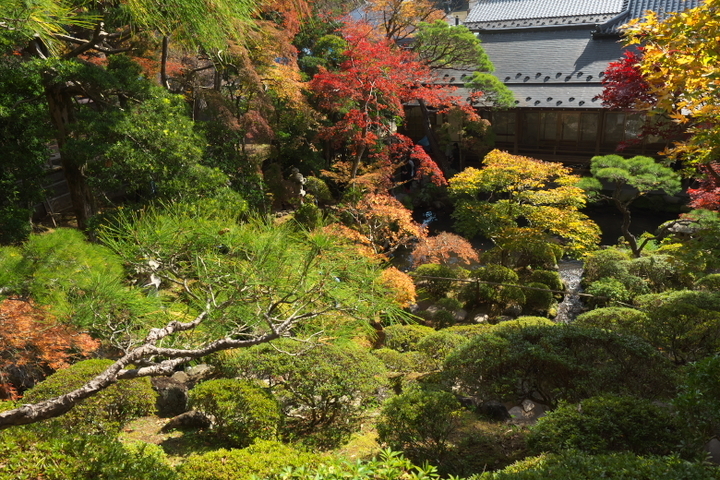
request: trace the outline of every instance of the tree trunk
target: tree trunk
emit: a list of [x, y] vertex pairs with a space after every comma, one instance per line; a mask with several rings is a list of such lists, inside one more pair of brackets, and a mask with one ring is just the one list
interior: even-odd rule
[[167, 73], [168, 48], [169, 46], [169, 37], [165, 34], [162, 39], [161, 57], [160, 72], [160, 83], [162, 87], [168, 90], [170, 89]]
[[432, 156], [442, 171], [445, 176], [447, 176], [449, 172], [450, 166], [448, 159], [444, 152], [441, 148], [439, 142], [431, 124], [429, 111], [425, 102], [423, 99], [418, 99], [419, 104], [423, 119], [423, 125], [425, 134], [432, 150]]
[[621, 232], [624, 238], [628, 243], [631, 249], [633, 256], [637, 258], [640, 257], [640, 253], [641, 249], [638, 246], [636, 237], [628, 230], [631, 223], [631, 212], [629, 208], [629, 203], [620, 202], [618, 199], [613, 199], [616, 206], [621, 212], [623, 216], [623, 220], [621, 226]]
[[72, 102], [73, 93], [69, 87], [61, 84], [46, 85], [45, 89], [51, 120], [56, 129], [56, 139], [59, 147], [64, 176], [67, 182], [73, 209], [79, 228], [85, 230], [90, 217], [96, 213], [94, 197], [87, 183], [84, 171], [85, 165], [79, 165], [64, 148], [70, 133], [70, 127], [75, 121]]

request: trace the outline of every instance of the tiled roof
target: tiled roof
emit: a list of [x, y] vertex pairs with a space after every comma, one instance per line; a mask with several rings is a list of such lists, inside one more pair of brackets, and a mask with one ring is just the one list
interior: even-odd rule
[[597, 31], [599, 33], [616, 33], [619, 27], [632, 19], [644, 17], [647, 11], [651, 11], [658, 12], [661, 17], [669, 13], [681, 11], [699, 6], [703, 0], [630, 0], [626, 14], [619, 18], [605, 24], [600, 25]]
[[594, 24], [607, 22], [623, 12], [628, 0], [479, 0], [467, 17], [465, 24], [472, 28], [495, 29], [541, 26]]

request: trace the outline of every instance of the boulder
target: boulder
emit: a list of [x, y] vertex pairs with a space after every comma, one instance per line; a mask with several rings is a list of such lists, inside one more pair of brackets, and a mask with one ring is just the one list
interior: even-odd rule
[[174, 417], [166, 424], [162, 427], [161, 432], [166, 433], [175, 429], [192, 429], [196, 430], [209, 428], [212, 424], [212, 419], [207, 415], [201, 412], [194, 410], [190, 410]]
[[187, 411], [188, 397], [188, 385], [184, 382], [178, 381], [173, 374], [173, 377], [156, 377], [152, 379], [153, 388], [157, 391], [158, 395], [156, 405], [159, 417], [174, 417]]

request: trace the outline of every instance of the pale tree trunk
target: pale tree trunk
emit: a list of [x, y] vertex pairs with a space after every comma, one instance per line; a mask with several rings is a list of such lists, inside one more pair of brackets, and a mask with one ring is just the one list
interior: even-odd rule
[[167, 73], [168, 50], [169, 48], [169, 37], [165, 34], [162, 39], [161, 55], [160, 74], [160, 83], [162, 87], [168, 90], [170, 89]]

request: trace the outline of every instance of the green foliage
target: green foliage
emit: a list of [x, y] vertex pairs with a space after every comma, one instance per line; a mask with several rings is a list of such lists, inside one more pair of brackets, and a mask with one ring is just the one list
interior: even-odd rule
[[673, 452], [680, 441], [677, 418], [668, 406], [660, 406], [649, 400], [632, 397], [608, 396], [599, 396], [584, 400], [577, 404], [562, 405], [538, 420], [537, 424], [531, 427], [527, 445], [537, 454], [544, 452], [558, 453], [564, 450], [576, 450], [594, 454], [630, 452], [639, 455], [667, 455]]
[[595, 296], [588, 303], [601, 306], [612, 305], [617, 302], [626, 303], [630, 301], [632, 297], [623, 283], [618, 279], [611, 277], [605, 277], [594, 282], [586, 289], [586, 293]]
[[125, 260], [131, 278], [140, 284], [148, 283], [153, 274], [161, 279], [159, 298], [168, 302], [170, 315], [191, 315], [206, 308], [206, 300], [223, 308], [214, 308], [205, 323], [181, 340], [185, 346], [231, 334], [245, 336], [267, 332], [269, 320], [278, 328], [285, 320], [301, 322], [294, 330], [295, 335], [312, 334], [323, 328], [336, 334], [367, 325], [367, 320], [383, 315], [391, 320], [406, 317], [396, 305], [392, 293], [377, 282], [380, 267], [327, 233], [299, 231], [290, 221], [281, 225], [256, 219], [240, 224], [236, 220], [236, 211], [219, 209], [220, 205], [172, 204], [165, 209], [151, 208], [135, 213], [121, 213], [113, 224], [103, 228], [100, 233], [102, 240]]
[[384, 328], [385, 339], [384, 342], [385, 347], [393, 349], [401, 352], [414, 351], [418, 350], [418, 346], [421, 340], [436, 332], [433, 328], [421, 325], [413, 324], [394, 324]]
[[665, 352], [674, 362], [681, 364], [699, 360], [720, 350], [720, 294], [713, 292], [684, 290], [644, 295], [636, 298], [635, 303], [637, 307], [647, 313], [647, 319], [643, 324], [643, 335], [651, 344]]
[[579, 326], [603, 329], [623, 334], [642, 336], [643, 325], [647, 323], [648, 318], [645, 312], [633, 308], [625, 307], [605, 307], [582, 313], [575, 319], [575, 324]]
[[491, 332], [510, 331], [530, 327], [554, 326], [559, 325], [546, 317], [528, 316], [522, 316], [512, 320], [503, 321], [491, 327]]
[[333, 200], [333, 195], [324, 180], [314, 176], [305, 177], [306, 182], [304, 186], [305, 190], [310, 194], [312, 194], [319, 204], [323, 205], [330, 204]]
[[545, 455], [526, 459], [497, 472], [488, 472], [472, 479], [477, 480], [584, 480], [601, 478], [611, 480], [716, 480], [720, 478], [720, 471], [716, 468], [697, 463], [691, 463], [676, 457], [639, 457], [630, 453], [603, 455], [594, 455], [578, 452], [565, 452], [567, 453]]
[[111, 436], [74, 434], [75, 428], [51, 430], [49, 434], [36, 426], [18, 428], [0, 433], [0, 457], [4, 459], [0, 467], [0, 479], [5, 480], [32, 479], [63, 480], [69, 479], [82, 480], [176, 480], [177, 476], [174, 469], [168, 465], [161, 448], [150, 444], [134, 445], [130, 446], [121, 444], [117, 439]]
[[475, 396], [482, 400], [516, 401], [527, 398], [552, 407], [561, 401], [571, 402], [601, 394], [632, 394], [647, 398], [656, 398], [669, 395], [672, 389], [671, 365], [657, 350], [639, 338], [571, 325], [554, 325], [494, 330], [490, 333], [476, 336], [458, 347], [446, 358], [445, 374], [450, 384], [456, 384], [462, 393]]
[[417, 463], [432, 460], [438, 463], [448, 453], [450, 437], [459, 429], [460, 404], [452, 393], [443, 391], [415, 388], [385, 401], [377, 426], [379, 440], [393, 449], [401, 450], [412, 460]]
[[321, 460], [319, 455], [308, 453], [288, 445], [275, 441], [260, 440], [245, 449], [219, 449], [208, 453], [191, 455], [178, 468], [178, 474], [179, 480], [249, 480], [259, 478], [276, 478], [289, 468], [297, 468], [307, 465], [318, 464]]
[[[154, 413], [156, 394], [152, 388], [148, 377], [120, 381], [86, 399], [62, 416], [49, 421], [50, 423], [73, 432], [98, 433], [107, 433], [119, 430], [127, 422], [135, 418]], [[67, 393], [80, 387], [105, 370], [113, 361], [97, 359], [79, 362], [65, 369], [59, 370], [25, 393], [22, 403], [34, 403]]]
[[143, 324], [143, 319], [159, 308], [157, 299], [148, 297], [140, 290], [124, 285], [125, 274], [121, 258], [105, 247], [87, 241], [79, 230], [65, 228], [59, 228], [46, 234], [32, 235], [20, 249], [5, 250], [0, 256], [1, 262], [13, 267], [3, 282], [8, 293], [31, 297], [41, 304], [48, 305], [60, 321], [68, 323], [106, 339], [123, 327], [136, 329]]
[[246, 447], [257, 439], [272, 440], [277, 437], [278, 427], [281, 420], [281, 412], [276, 400], [265, 390], [253, 382], [233, 379], [218, 379], [204, 382], [191, 389], [189, 393], [189, 407], [214, 417], [212, 434], [230, 442], [234, 446], [240, 448]]
[[383, 387], [385, 370], [381, 361], [366, 350], [350, 343], [340, 345], [326, 344], [313, 345], [289, 341], [274, 343], [275, 347], [265, 344], [226, 355], [223, 361], [222, 370], [228, 376], [264, 381], [278, 401], [285, 417], [281, 435], [289, 439], [298, 440], [318, 448], [334, 448], [355, 431], [367, 409], [375, 403], [377, 391]]
[[717, 274], [710, 274], [706, 276], [701, 278], [695, 282], [694, 289], [701, 290], [706, 290], [716, 292], [720, 292], [720, 274], [716, 273]]
[[388, 348], [380, 348], [372, 351], [372, 354], [379, 358], [384, 364], [386, 369], [393, 374], [405, 374], [413, 372], [425, 372], [430, 366], [431, 362], [426, 354], [416, 351], [400, 352], [396, 350]]
[[494, 150], [485, 157], [482, 169], [469, 168], [449, 180], [449, 192], [455, 203], [453, 215], [458, 232], [469, 237], [481, 234], [491, 239], [502, 252], [525, 252], [530, 259], [517, 259], [524, 264], [529, 264], [529, 260], [548, 249], [550, 244], [560, 247], [563, 253], [571, 255], [580, 255], [593, 247], [599, 240], [599, 228], [585, 215], [580, 212], [586, 201], [584, 191], [573, 185], [580, 179], [560, 164], [545, 162]]
[[537, 290], [525, 289], [524, 294], [526, 298], [525, 306], [532, 311], [543, 313], [547, 313], [551, 308], [555, 302], [553, 294], [545, 284], [537, 282], [529, 282], [526, 286], [543, 290]]
[[42, 200], [45, 169], [50, 152], [47, 146], [50, 130], [44, 120], [45, 112], [44, 106], [40, 102], [29, 101], [42, 93], [39, 75], [18, 59], [3, 57], [0, 61], [0, 147], [3, 152], [3, 167], [0, 171], [0, 244], [16, 243], [27, 238], [31, 230], [31, 218], [35, 204]]
[[[517, 284], [519, 280], [517, 273], [511, 269], [500, 265], [490, 264], [471, 271], [469, 279], [476, 279], [480, 282], [465, 283], [459, 295], [460, 300], [465, 301], [467, 306], [472, 307], [482, 304], [489, 304], [494, 311], [501, 310], [510, 304], [524, 304], [526, 300], [523, 289], [511, 286]], [[500, 283], [505, 285], [494, 285], [491, 283]], [[489, 284], [481, 282], [492, 282]]]
[[306, 202], [296, 209], [293, 214], [293, 219], [305, 228], [312, 230], [322, 226], [322, 218], [323, 218], [321, 209], [316, 205], [314, 203]]
[[631, 258], [628, 252], [614, 248], [607, 248], [594, 251], [584, 257], [583, 272], [583, 283], [587, 285], [595, 281], [605, 277], [617, 277], [629, 274], [627, 267], [624, 261]]
[[626, 261], [627, 269], [629, 274], [640, 278], [647, 283], [649, 289], [653, 292], [660, 292], [670, 289], [678, 289], [689, 286], [687, 280], [687, 276], [682, 274], [679, 270], [677, 262], [669, 255], [657, 254], [653, 254]]
[[439, 366], [443, 364], [446, 356], [459, 345], [465, 342], [467, 338], [459, 334], [450, 332], [445, 329], [428, 334], [417, 343], [417, 347], [418, 351], [424, 354], [435, 362]]
[[547, 285], [548, 288], [552, 290], [564, 290], [565, 286], [562, 279], [560, 275], [557, 271], [536, 269], [531, 272], [529, 278], [529, 282], [538, 282]]
[[591, 173], [594, 178], [613, 183], [618, 190], [627, 185], [637, 190], [635, 194], [622, 202], [628, 205], [636, 198], [655, 190], [660, 190], [670, 195], [678, 193], [681, 189], [680, 176], [670, 168], [658, 163], [652, 157], [638, 156], [626, 158], [614, 154], [603, 156], [596, 156], [591, 159]]
[[[459, 278], [459, 271], [445, 265], [437, 264], [422, 264], [414, 272], [416, 285], [426, 291], [434, 298], [441, 298], [447, 295], [457, 282], [450, 280], [444, 280], [441, 278], [455, 279]], [[432, 277], [440, 277], [438, 278], [419, 278], [423, 276]]]
[[685, 437], [685, 448], [689, 454], [701, 457], [705, 454], [704, 447], [707, 441], [720, 433], [720, 383], [717, 381], [720, 375], [720, 357], [716, 354], [688, 366], [685, 382], [680, 386], [679, 393], [672, 402], [678, 412], [678, 416], [683, 422]]
[[341, 458], [332, 459], [315, 466], [307, 465], [288, 469], [279, 476], [280, 480], [343, 480], [347, 479], [360, 480], [395, 480], [399, 479], [414, 480], [434, 480], [440, 478], [435, 467], [427, 464], [420, 466], [415, 465], [400, 453], [389, 450], [383, 450], [379, 456], [368, 461], [352, 461]]

